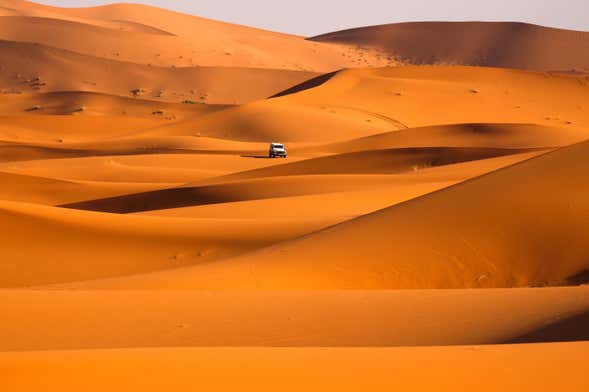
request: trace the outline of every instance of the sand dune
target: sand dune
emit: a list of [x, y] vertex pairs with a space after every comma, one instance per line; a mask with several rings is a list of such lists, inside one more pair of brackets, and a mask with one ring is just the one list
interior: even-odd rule
[[8, 60], [3, 62], [0, 86], [5, 92], [21, 93], [75, 91], [95, 92], [160, 101], [177, 102], [190, 101], [196, 103], [223, 104], [240, 104], [264, 98], [318, 75], [310, 72], [266, 69], [228, 67], [207, 67], [189, 66], [178, 68], [139, 64], [118, 60], [99, 58], [35, 43], [0, 41], [0, 53]]
[[368, 186], [376, 186], [394, 181], [393, 179], [379, 177], [367, 178], [317, 175], [315, 176], [301, 176], [254, 179], [247, 181], [228, 182], [209, 185], [181, 186], [166, 189], [95, 200], [89, 200], [81, 202], [63, 205], [62, 207], [73, 209], [117, 213], [121, 214], [193, 206], [205, 205], [287, 197], [315, 194], [351, 191]]
[[475, 123], [532, 124], [556, 128], [571, 128], [570, 134], [583, 135], [589, 122], [589, 113], [583, 102], [589, 100], [589, 82], [582, 76], [554, 75], [523, 71], [468, 67], [436, 67], [425, 66], [350, 70], [340, 72], [321, 85], [268, 100], [251, 103], [178, 124], [164, 125], [150, 133], [156, 135], [200, 135], [233, 140], [258, 142], [277, 139], [286, 142], [326, 143], [341, 142], [391, 131], [417, 127]]
[[533, 152], [535, 149], [494, 149], [486, 148], [425, 147], [421, 148], [379, 149], [332, 155], [276, 166], [252, 170], [227, 176], [227, 179], [263, 178], [283, 176], [334, 174], [393, 174], [433, 167], [453, 164], [467, 161], [480, 160], [507, 155]]
[[[314, 183], [317, 188], [307, 187], [307, 191], [312, 193], [300, 196], [289, 196], [200, 205], [188, 207], [145, 211], [144, 214], [183, 217], [189, 216], [210, 218], [217, 217], [256, 219], [274, 219], [278, 210], [281, 217], [297, 218], [303, 216], [316, 218], [323, 217], [330, 217], [339, 221], [343, 221], [376, 211], [455, 184], [535, 156], [541, 152], [510, 155], [500, 157], [442, 166], [392, 175], [369, 175], [369, 179], [362, 179], [363, 176], [337, 175], [329, 179], [328, 186], [332, 192], [326, 193], [326, 183], [321, 175]], [[222, 177], [205, 179], [202, 183], [211, 183], [222, 182]], [[347, 182], [349, 186], [334, 188], [336, 178], [341, 182]]]
[[[99, 116], [76, 115], [72, 116], [56, 115], [38, 115], [32, 112], [23, 113], [19, 111], [12, 115], [8, 114], [1, 116], [2, 126], [0, 130], [1, 137], [3, 142], [33, 143], [40, 144], [52, 142], [56, 145], [61, 138], [64, 143], [85, 141], [106, 138], [120, 137], [134, 132], [143, 131], [160, 125], [167, 120], [152, 116], [148, 118], [144, 117], [110, 115], [106, 113]], [[8, 107], [15, 102], [11, 100], [10, 103], [2, 102], [4, 107]], [[83, 97], [84, 93], [75, 96]], [[111, 100], [106, 99], [106, 104]], [[63, 97], [68, 95], [57, 95]]]
[[[177, 267], [193, 263], [198, 263], [256, 248], [297, 236], [314, 229], [327, 226], [330, 222], [302, 221], [297, 222], [280, 220], [270, 221], [233, 221], [209, 219], [197, 219], [183, 220], [136, 216], [130, 217], [82, 212], [30, 204], [2, 201], [0, 205], [0, 228], [4, 234], [0, 240], [4, 256], [0, 268], [1, 273], [0, 287], [18, 287], [130, 274]], [[32, 240], [35, 244], [34, 248], [30, 246]]]
[[[412, 391], [431, 390], [450, 391], [475, 389], [481, 391], [554, 390], [563, 388], [570, 391], [585, 391], [588, 385], [585, 377], [587, 342], [528, 345], [448, 347], [444, 348], [303, 348], [299, 349], [229, 348], [178, 349], [168, 348], [132, 350], [127, 349], [115, 350], [0, 353], [0, 366], [5, 384], [27, 390], [35, 390], [54, 387], [64, 391], [118, 389], [122, 388], [152, 391], [167, 389], [239, 389], [246, 385], [254, 389], [296, 391], [315, 388], [352, 390], [367, 389], [378, 391], [397, 389]], [[424, 365], [428, 370], [428, 377], [423, 377]]]
[[365, 27], [325, 34], [311, 39], [320, 42], [353, 44], [377, 48], [385, 51], [399, 61], [412, 64], [445, 64], [470, 65], [540, 70], [589, 70], [589, 32], [563, 30], [522, 23], [496, 22], [417, 22]]
[[[399, 186], [397, 178], [388, 176], [380, 177], [375, 175], [402, 173], [473, 160], [480, 160], [509, 155], [519, 155], [519, 159], [525, 159], [534, 154], [528, 150], [482, 150], [440, 149], [377, 151], [363, 154], [359, 157], [354, 154], [339, 155], [323, 158], [310, 159], [282, 165], [277, 165], [210, 179], [199, 185], [185, 184], [179, 187], [62, 205], [68, 208], [116, 213], [138, 212], [203, 205], [295, 196], [311, 194], [350, 191], [370, 185], [389, 184]], [[362, 174], [371, 176], [363, 178]]]
[[[15, 41], [36, 43], [91, 56], [127, 61], [134, 59], [141, 64], [147, 64], [157, 61], [159, 49], [168, 48], [166, 55], [170, 56], [171, 49], [176, 48], [181, 53], [190, 54], [190, 44], [176, 41], [173, 36], [157, 34], [145, 34], [134, 32], [125, 32], [82, 22], [44, 17], [18, 16], [3, 16], [0, 31], [0, 38], [7, 41]], [[170, 66], [174, 64], [165, 62], [161, 66]]]
[[126, 194], [155, 189], [163, 187], [167, 184], [132, 183], [76, 182], [47, 178], [7, 173], [0, 171], [0, 199], [52, 205], [75, 202], [92, 198]]
[[192, 120], [188, 120], [180, 124], [163, 125], [158, 129], [152, 130], [145, 134], [159, 136], [198, 135], [231, 140], [254, 142], [261, 142], [269, 140], [280, 140], [284, 142], [313, 143], [324, 143], [351, 139], [397, 129], [397, 124], [377, 115], [368, 114], [352, 109], [341, 109], [336, 112], [318, 106], [290, 104], [284, 105], [271, 101], [258, 101], [253, 103], [228, 109], [221, 112]]
[[15, 9], [3, 17], [0, 27], [0, 39], [39, 43], [96, 57], [169, 67], [216, 66], [302, 70], [327, 72], [351, 66], [387, 65], [394, 64], [393, 60], [382, 56], [381, 51], [359, 48], [353, 45], [326, 44], [308, 41], [300, 37], [214, 21], [147, 6], [134, 4], [119, 4], [83, 9], [66, 9], [19, 1], [8, 1], [7, 7]]
[[[369, 27], [306, 38], [206, 19], [139, 4], [115, 4], [85, 8], [61, 8], [19, 0], [0, 0], [0, 385], [8, 390], [193, 390], [197, 389], [514, 391], [543, 390], [587, 391], [587, 343], [589, 334], [589, 34], [516, 23], [412, 23]], [[270, 142], [285, 143], [288, 159], [269, 159]]]
[[312, 219], [327, 219], [335, 224], [420, 196], [452, 185], [461, 181], [463, 177], [457, 176], [453, 178], [427, 178], [411, 180], [405, 177], [397, 178], [387, 182], [360, 182], [355, 184], [355, 188], [335, 188], [331, 186], [328, 192], [320, 188], [322, 184], [316, 183], [317, 189], [309, 189], [306, 194], [266, 198], [246, 198], [242, 196], [244, 200], [203, 204], [183, 203], [178, 205], [190, 205], [186, 207], [179, 207], [176, 203], [172, 208], [142, 211], [137, 214], [183, 218], [190, 217], [207, 218], [254, 219], [259, 220], [276, 218], [276, 211], [280, 211], [281, 218], [297, 219], [303, 216]]
[[[22, 95], [0, 98], [3, 104], [2, 111], [6, 118], [7, 125], [14, 120], [14, 117], [31, 116], [103, 116], [120, 117], [115, 122], [128, 123], [127, 118], [139, 118], [152, 120], [147, 127], [148, 121], [143, 121], [147, 125], [140, 128], [131, 127], [127, 132], [138, 129], [152, 128], [180, 121], [186, 118], [193, 118], [224, 109], [229, 106], [221, 105], [189, 104], [160, 102], [88, 92], [69, 91], [65, 92], [22, 94]], [[66, 122], [71, 120], [56, 118], [54, 122]], [[86, 121], [90, 123], [102, 120], [94, 118]], [[104, 130], [96, 135], [105, 137]], [[36, 121], [33, 119], [26, 121]]]
[[[4, 339], [0, 344], [0, 351], [13, 351], [161, 347], [205, 347], [209, 346], [256, 347], [384, 347], [507, 343], [528, 335], [527, 342], [573, 341], [588, 338], [587, 321], [578, 324], [576, 329], [558, 328], [561, 324], [583, 317], [589, 310], [589, 287], [572, 288], [483, 290], [415, 291], [394, 292], [390, 291], [273, 292], [266, 294], [251, 292], [143, 292], [11, 290], [0, 292]], [[552, 328], [554, 333], [543, 340], [541, 331]]]
[[320, 108], [332, 114], [353, 110], [366, 116], [367, 121], [373, 116], [390, 120], [392, 129], [436, 125], [470, 123], [519, 123], [555, 126], [582, 127], [589, 123], [589, 116], [585, 104], [589, 96], [589, 82], [584, 76], [554, 75], [543, 73], [474, 67], [421, 66], [345, 70], [338, 73], [325, 83], [315, 88], [305, 90], [268, 101], [268, 105], [280, 106], [295, 105], [306, 105]]
[[587, 232], [586, 183], [578, 180], [587, 174], [586, 156], [589, 143], [585, 142], [522, 163], [423, 197], [350, 221], [302, 238], [230, 260], [156, 275], [139, 277], [126, 283], [143, 287], [275, 289], [362, 289], [512, 287], [554, 285], [569, 283], [587, 274]]
[[25, 155], [22, 161], [11, 160], [0, 165], [0, 170], [11, 173], [56, 178], [75, 181], [135, 182], [184, 183], [198, 182], [212, 177], [216, 178], [237, 171], [258, 168], [279, 163], [274, 160], [249, 158], [240, 157], [239, 151], [234, 154], [202, 154], [189, 150], [177, 149], [173, 146], [155, 146], [152, 151], [144, 147], [122, 145], [111, 150], [74, 150], [66, 148], [50, 151], [60, 154], [46, 159], [36, 155]]
[[501, 149], [542, 148], [565, 146], [586, 140], [589, 134], [585, 129], [579, 128], [542, 126], [531, 124], [453, 124], [394, 131], [353, 140], [316, 147], [304, 148], [303, 150], [343, 153], [391, 148], [419, 148], [435, 146], [454, 147], [480, 147]]

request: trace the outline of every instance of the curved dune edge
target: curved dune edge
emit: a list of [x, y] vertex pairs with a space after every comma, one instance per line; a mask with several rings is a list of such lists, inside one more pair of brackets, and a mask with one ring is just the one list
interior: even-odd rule
[[271, 292], [241, 291], [180, 291], [176, 292], [136, 291], [0, 290], [0, 310], [4, 316], [0, 351], [12, 351], [162, 347], [252, 346], [259, 347], [370, 347], [493, 344], [512, 342], [542, 342], [586, 340], [589, 336], [589, 286], [570, 288], [458, 290], [372, 291], [275, 291]]
[[[39, 92], [30, 92], [0, 96], [0, 101], [3, 105], [1, 113], [8, 123], [16, 122], [20, 119], [14, 117], [27, 117], [32, 122], [39, 121], [38, 117], [51, 118], [55, 121], [70, 122], [95, 120], [100, 121], [102, 117], [119, 118], [121, 122], [142, 121], [146, 123], [150, 120], [152, 126], [143, 128], [144, 130], [180, 121], [189, 118], [193, 118], [224, 109], [232, 105], [214, 104], [206, 104], [198, 102], [182, 103], [179, 99], [175, 101], [158, 101], [149, 97], [136, 97], [121, 95], [116, 95], [116, 91], [107, 92], [93, 91], [80, 86], [78, 90], [71, 90], [62, 90]], [[68, 120], [71, 116], [75, 119]]]
[[59, 48], [97, 57], [168, 67], [184, 67], [196, 65], [215, 66], [235, 66], [251, 68], [266, 68], [328, 72], [346, 67], [395, 65], [395, 61], [382, 56], [378, 50], [360, 48], [355, 45], [327, 44], [308, 41], [301, 37], [211, 20], [139, 4], [114, 4], [98, 7], [77, 9], [53, 7], [27, 2], [8, 1], [5, 5], [13, 9], [3, 13], [3, 23], [0, 27], [0, 39], [25, 41], [51, 45]]
[[313, 88], [320, 86], [329, 81], [333, 77], [337, 74], [337, 70], [336, 72], [327, 73], [315, 77], [277, 93], [268, 98], [276, 98], [288, 95], [293, 94]]
[[[17, 113], [0, 116], [3, 126], [0, 130], [2, 153], [1, 158], [2, 162], [39, 159], [33, 154], [18, 156], [10, 156], [10, 148], [33, 149], [52, 149], [56, 151], [63, 151], [63, 156], [68, 157], [68, 149], [76, 151], [83, 149], [75, 144], [105, 139], [118, 138], [161, 125], [163, 120], [154, 116], [149, 117], [102, 113], [96, 116], [76, 115], [34, 115]], [[21, 105], [15, 99], [5, 105], [9, 108], [12, 104]], [[77, 102], [73, 99], [70, 108], [74, 108]], [[74, 92], [73, 96], [85, 96], [84, 92], [80, 95]], [[106, 104], [106, 111], [110, 105]], [[107, 99], [106, 103], [113, 102]], [[94, 93], [89, 96], [95, 97]], [[65, 93], [62, 97], [69, 95]]]
[[[578, 180], [588, 175], [589, 142], [583, 142], [524, 162], [419, 198], [361, 217], [313, 234], [233, 259], [211, 264], [119, 281], [114, 285], [121, 287], [215, 289], [374, 289], [456, 288], [541, 286], [567, 284], [588, 269], [589, 243], [588, 189], [586, 182]], [[107, 282], [96, 282], [85, 287], [113, 287]]]
[[[542, 152], [519, 154], [442, 166], [393, 175], [346, 175], [302, 177], [295, 177], [273, 180], [276, 181], [256, 180], [249, 182], [253, 189], [260, 184], [281, 184], [291, 189], [306, 190], [309, 194], [297, 196], [291, 191], [291, 195], [269, 198], [258, 198], [262, 193], [251, 193], [248, 200], [219, 203], [214, 203], [215, 199], [209, 199], [209, 204], [158, 210], [145, 211], [140, 214], [184, 217], [188, 216], [213, 218], [224, 217], [255, 219], [276, 218], [276, 211], [280, 211], [280, 216], [286, 218], [333, 216], [340, 217], [342, 221], [382, 209], [450, 186], [466, 180], [531, 158]], [[216, 179], [207, 179], [202, 183], [215, 183]], [[240, 181], [235, 184], [245, 184], [249, 181]], [[228, 191], [231, 187], [230, 182], [225, 189]]]
[[[1, 91], [9, 91], [22, 94], [41, 93], [54, 93], [68, 91], [79, 91], [109, 94], [132, 99], [136, 98], [158, 102], [162, 104], [171, 103], [192, 102], [187, 108], [194, 108], [198, 104], [242, 104], [265, 98], [278, 92], [318, 76], [317, 72], [258, 68], [242, 66], [200, 66], [194, 63], [183, 67], [169, 67], [153, 64], [139, 64], [114, 58], [102, 58], [89, 54], [80, 54], [72, 51], [53, 47], [51, 41], [44, 44], [33, 42], [21, 42], [13, 36], [14, 40], [0, 40], [0, 52], [6, 59], [3, 63], [3, 72], [0, 76]], [[88, 110], [92, 110], [93, 103], [88, 105]]]
[[516, 149], [521, 148], [538, 148], [561, 147], [580, 142], [589, 139], [589, 132], [582, 128], [558, 127], [534, 124], [478, 123], [469, 123], [465, 124], [450, 124], [420, 127], [398, 130], [367, 136], [362, 138], [318, 146], [302, 147], [301, 151], [321, 151], [333, 153], [346, 153], [389, 148], [413, 148], [437, 146], [451, 147], [508, 148]]
[[362, 151], [338, 154], [304, 160], [299, 162], [287, 163], [282, 165], [257, 169], [251, 171], [232, 174], [222, 178], [226, 180], [233, 180], [253, 178], [267, 178], [284, 176], [342, 174], [394, 174], [423, 169], [474, 161], [489, 159], [504, 156], [539, 152], [543, 150], [533, 148], [527, 149], [507, 148], [509, 149], [478, 147], [418, 147], [416, 148], [402, 148], [366, 150]]
[[[382, 118], [396, 121], [397, 126], [391, 128], [404, 128], [397, 125], [403, 124], [409, 128], [447, 124], [474, 123], [531, 123], [548, 126], [559, 126], [580, 127], [589, 124], [589, 118], [581, 103], [587, 101], [589, 94], [587, 77], [583, 75], [559, 75], [510, 69], [458, 66], [405, 66], [398, 67], [351, 69], [340, 71], [320, 86], [266, 101], [267, 108], [291, 105], [304, 105], [318, 108], [327, 113], [336, 114], [351, 109], [364, 114], [367, 120], [375, 121], [370, 115], [378, 114]], [[240, 111], [251, 110], [247, 104]], [[546, 94], [548, 88], [551, 94]]]
[[111, 196], [116, 194], [120, 195], [166, 187], [167, 184], [147, 183], [121, 183], [68, 181], [44, 177], [7, 173], [0, 170], [0, 200], [4, 200], [51, 205], [63, 203], [69, 201], [85, 200], [100, 195], [107, 195]]
[[446, 124], [536, 124], [540, 126], [558, 128], [570, 128], [569, 135], [575, 132], [581, 135], [589, 124], [589, 113], [581, 102], [589, 101], [589, 82], [585, 76], [548, 74], [508, 69], [454, 66], [409, 66], [403, 67], [352, 69], [341, 71], [319, 86], [276, 98], [255, 102], [177, 124], [164, 125], [145, 134], [164, 136], [196, 134], [232, 140], [257, 142], [278, 139], [287, 143], [337, 143], [397, 130]]
[[[14, 174], [63, 179], [67, 181], [91, 181], [121, 183], [163, 183], [162, 188], [167, 185], [197, 183], [208, 178], [221, 176], [237, 171], [257, 168], [280, 163], [269, 159], [246, 159], [240, 156], [240, 148], [248, 148], [245, 146], [228, 144], [225, 151], [214, 150], [220, 143], [215, 140], [187, 140], [183, 139], [163, 141], [156, 139], [142, 141], [150, 144], [149, 148], [143, 147], [141, 142], [134, 139], [126, 141], [118, 140], [107, 142], [95, 149], [80, 149], [71, 157], [64, 156], [70, 149], [54, 149], [29, 146], [20, 150], [21, 156], [10, 162], [0, 163], [0, 171]], [[0, 150], [7, 154], [19, 152], [16, 144]], [[46, 156], [49, 151], [57, 155], [53, 158]], [[297, 161], [296, 157], [289, 161]]]
[[344, 154], [306, 160], [263, 168], [217, 178], [209, 181], [213, 185], [192, 186], [188, 184], [180, 187], [61, 205], [61, 207], [83, 210], [117, 213], [139, 212], [199, 205], [301, 195], [315, 193], [324, 193], [354, 189], [353, 182], [345, 182], [343, 176], [396, 174], [472, 161], [479, 161], [510, 155], [524, 156], [541, 152], [534, 149], [522, 149], [432, 148], [421, 149], [398, 149]]
[[[63, 391], [99, 391], [122, 388], [147, 391], [157, 391], [165, 389], [238, 389], [277, 390], [328, 389], [388, 391], [392, 389], [453, 391], [460, 390], [494, 391], [551, 390], [585, 391], [589, 385], [585, 377], [588, 360], [586, 354], [589, 342], [499, 346], [481, 346], [414, 348], [304, 348], [296, 349], [232, 348], [109, 350], [6, 353], [0, 354], [0, 366], [5, 386], [29, 390], [36, 390], [56, 387]], [[423, 376], [425, 358], [427, 358], [427, 377]]]
[[[154, 219], [78, 211], [5, 201], [0, 202], [1, 227], [9, 233], [1, 238], [6, 259], [0, 267], [3, 272], [2, 287], [13, 287], [115, 277], [168, 269], [215, 260], [262, 247], [302, 235], [456, 183], [477, 175], [529, 158], [537, 153], [513, 155], [438, 167], [399, 175], [296, 176], [244, 181], [199, 187], [172, 202], [175, 209], [156, 214], [165, 217]], [[50, 204], [64, 198], [90, 198], [95, 194], [112, 194], [131, 192], [135, 189], [166, 188], [174, 184], [77, 181], [52, 179], [19, 174], [6, 173], [1, 176], [10, 186], [0, 190], [1, 197]], [[166, 173], [180, 174], [194, 162], [217, 162], [218, 156], [178, 156], [165, 158], [161, 156], [140, 156], [120, 158], [120, 162], [111, 162], [101, 171], [99, 163], [87, 162], [92, 166], [86, 167], [78, 162], [72, 170], [89, 173], [94, 177], [122, 175], [123, 171], [136, 180], [141, 173], [151, 173], [151, 180], [170, 178]], [[267, 214], [251, 213], [251, 206], [239, 204], [239, 200], [250, 202], [266, 200]], [[73, 164], [73, 159], [40, 162], [41, 167], [53, 172], [57, 164]], [[201, 208], [192, 212], [183, 211], [180, 206], [186, 204], [194, 206], [200, 199]], [[24, 172], [34, 172], [28, 165], [40, 166], [38, 161], [22, 163]], [[57, 252], [60, 256], [59, 262], [46, 256]], [[227, 170], [232, 170], [233, 163], [223, 158]], [[159, 161], [158, 170], [151, 168], [154, 157]], [[288, 213], [275, 214], [286, 205]], [[35, 240], [36, 247], [25, 246], [30, 240]], [[166, 198], [153, 208], [163, 208]], [[298, 200], [298, 195], [315, 198]], [[187, 175], [195, 175], [193, 171], [186, 171]]]
[[136, 274], [206, 262], [245, 251], [266, 246], [274, 242], [296, 237], [332, 224], [332, 220], [323, 218], [314, 220], [267, 220], [261, 221], [232, 219], [178, 219], [144, 216], [123, 216], [85, 212], [17, 202], [0, 201], [0, 230], [3, 234], [0, 239], [3, 255], [0, 265], [0, 287], [17, 287]]
[[586, 52], [589, 48], [589, 32], [575, 31], [545, 27], [526, 23], [504, 22], [410, 22], [357, 28], [324, 34], [310, 39], [319, 42], [355, 44], [378, 48], [393, 56], [399, 61], [411, 64], [446, 64], [469, 65], [529, 69], [544, 71], [568, 71], [572, 69], [589, 70], [589, 56]]

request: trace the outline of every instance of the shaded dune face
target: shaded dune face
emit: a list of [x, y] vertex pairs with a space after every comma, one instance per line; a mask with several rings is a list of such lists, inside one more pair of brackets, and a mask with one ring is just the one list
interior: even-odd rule
[[[311, 39], [210, 20], [134, 3], [67, 9], [18, 0], [0, 0], [0, 387], [10, 391], [199, 390], [314, 390], [493, 391], [588, 390], [589, 260], [589, 34], [517, 23], [412, 23], [369, 27], [331, 33]], [[287, 158], [269, 158], [269, 143], [285, 144]]]
[[563, 30], [521, 23], [491, 22], [420, 22], [393, 24], [360, 28], [331, 33], [315, 37], [310, 39], [319, 42], [336, 42], [377, 47], [395, 56], [398, 60], [411, 64], [445, 64], [468, 65], [513, 68], [547, 71], [589, 71], [588, 39], [589, 33]]
[[[288, 196], [310, 192], [303, 187], [289, 189], [288, 178], [282, 183], [271, 178], [308, 175], [366, 174], [366, 175], [403, 173], [420, 169], [453, 164], [467, 161], [487, 159], [507, 155], [529, 152], [536, 149], [512, 149], [424, 148], [420, 149], [377, 150], [366, 152], [352, 153], [313, 159], [267, 168], [263, 168], [227, 176], [223, 180], [260, 179], [270, 179], [260, 184], [259, 189], [255, 190], [255, 183], [239, 183], [231, 185], [207, 185], [199, 187], [185, 187], [169, 189], [99, 200], [63, 205], [63, 207], [85, 210], [121, 213], [137, 212], [199, 205]], [[330, 189], [329, 184], [325, 182], [323, 192], [335, 191], [337, 188]]]

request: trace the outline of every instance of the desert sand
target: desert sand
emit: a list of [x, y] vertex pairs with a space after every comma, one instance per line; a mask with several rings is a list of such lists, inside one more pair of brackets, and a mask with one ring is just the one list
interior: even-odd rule
[[[18, 0], [0, 1], [0, 388], [15, 391], [191, 390], [195, 389], [292, 390], [523, 391], [554, 390], [587, 391], [589, 326], [589, 33], [510, 23], [414, 23], [368, 27], [307, 38], [215, 21], [142, 5], [116, 4], [90, 8], [59, 8]], [[286, 143], [288, 159], [267, 159], [270, 142]]]
[[589, 32], [558, 29], [524, 23], [486, 22], [413, 22], [365, 27], [330, 33], [312, 38], [313, 41], [360, 45], [364, 47], [378, 48], [399, 61], [420, 64], [440, 64], [471, 65], [512, 68], [546, 71], [585, 72], [589, 71]]

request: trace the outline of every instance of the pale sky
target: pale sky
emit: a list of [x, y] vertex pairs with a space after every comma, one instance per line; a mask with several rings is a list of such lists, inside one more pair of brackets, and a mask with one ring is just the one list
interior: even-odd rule
[[[135, 0], [134, 2], [157, 6], [212, 19], [306, 36], [311, 36], [348, 28], [379, 24], [412, 21], [517, 21], [533, 23], [547, 26], [589, 31], [589, 0]], [[36, 0], [41, 3], [67, 7], [80, 7], [112, 3], [117, 1], [89, 0]]]

